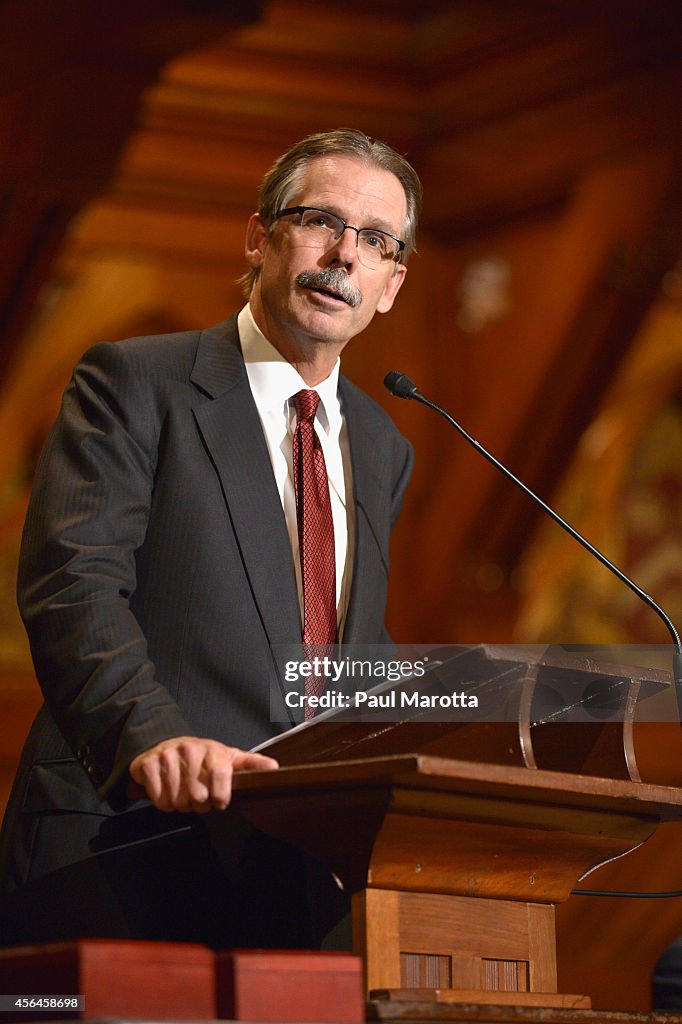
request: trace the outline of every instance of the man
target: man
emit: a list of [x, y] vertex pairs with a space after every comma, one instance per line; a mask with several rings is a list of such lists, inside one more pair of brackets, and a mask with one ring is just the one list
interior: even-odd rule
[[[281, 934], [232, 927], [248, 911], [241, 899], [249, 872], [261, 896], [271, 848], [235, 823], [233, 847], [219, 864], [199, 827], [197, 814], [228, 807], [234, 771], [275, 769], [276, 761], [248, 750], [296, 721], [278, 699], [275, 648], [284, 643], [383, 641], [389, 538], [411, 469], [411, 450], [383, 411], [339, 374], [338, 359], [347, 342], [392, 305], [405, 277], [420, 204], [420, 184], [410, 164], [388, 147], [357, 132], [337, 131], [308, 137], [279, 159], [263, 181], [258, 212], [249, 219], [246, 242], [248, 304], [238, 315], [210, 330], [96, 345], [78, 365], [38, 469], [22, 547], [18, 594], [45, 703], [29, 735], [3, 828], [2, 869], [8, 897], [4, 942], [31, 941], [81, 934], [196, 939], [221, 944], [282, 942]], [[310, 487], [318, 487], [312, 513], [305, 502]]]

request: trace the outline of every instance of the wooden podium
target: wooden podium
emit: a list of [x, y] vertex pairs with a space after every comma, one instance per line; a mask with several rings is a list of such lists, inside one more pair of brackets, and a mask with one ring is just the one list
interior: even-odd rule
[[[365, 958], [367, 990], [393, 1000], [406, 998], [551, 1007], [589, 1006], [583, 997], [558, 993], [554, 910], [589, 870], [635, 849], [654, 833], [660, 821], [682, 816], [682, 790], [675, 785], [656, 785], [640, 781], [635, 756], [633, 687], [639, 689], [647, 672], [614, 666], [598, 671], [624, 684], [623, 721], [591, 724], [557, 722], [557, 751], [552, 751], [550, 724], [540, 725], [541, 741], [535, 751], [528, 687], [538, 684], [538, 664], [524, 660], [517, 649], [477, 648], [468, 663], [492, 663], [494, 672], [510, 660], [521, 666], [512, 698], [523, 712], [516, 722], [432, 723], [413, 720], [390, 724], [322, 722], [281, 739], [269, 748], [284, 766], [276, 773], [238, 775], [235, 802], [255, 826], [299, 847], [323, 862], [352, 898], [353, 949]], [[562, 671], [596, 674], [593, 660], [558, 655]], [[540, 756], [573, 766], [580, 755], [592, 773], [538, 767]], [[666, 682], [662, 674], [648, 673], [648, 681], [660, 689]], [[422, 752], [434, 747], [449, 757]], [[333, 751], [332, 757], [318, 759], [320, 751]], [[417, 739], [416, 753], [408, 748]]]

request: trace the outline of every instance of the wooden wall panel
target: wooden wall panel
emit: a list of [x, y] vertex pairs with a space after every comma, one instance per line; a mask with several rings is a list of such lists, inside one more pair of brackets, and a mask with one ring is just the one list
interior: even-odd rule
[[198, 0], [190, 5], [184, 0], [120, 0], [116, 4], [95, 6], [85, 0], [75, 0], [66, 6], [53, 0], [5, 0], [0, 9], [0, 229], [0, 372], [6, 369], [30, 321], [33, 306], [70, 221], [110, 178], [121, 144], [132, 129], [143, 88], [155, 80], [158, 70], [172, 56], [258, 16], [259, 0], [236, 0], [219, 12], [211, 0]]

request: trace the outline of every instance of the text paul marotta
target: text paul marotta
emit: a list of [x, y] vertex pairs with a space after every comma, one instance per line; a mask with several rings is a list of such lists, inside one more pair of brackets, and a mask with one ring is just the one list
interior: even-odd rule
[[[295, 691], [286, 692], [285, 701], [288, 708], [335, 709], [365, 709], [369, 711], [381, 709], [478, 709], [478, 696], [460, 691], [436, 694], [421, 693], [415, 689], [406, 690], [392, 689], [380, 693], [361, 690], [351, 693], [329, 687], [329, 682], [338, 682], [341, 673], [348, 679], [362, 677], [368, 681], [396, 682], [401, 680], [413, 683], [415, 678], [423, 676], [425, 671], [425, 662], [350, 662], [346, 659], [343, 664], [343, 673], [335, 672], [336, 664], [333, 660], [326, 658], [314, 658], [310, 661], [287, 662], [285, 677], [288, 683], [312, 676], [321, 677], [326, 689], [320, 694], [307, 694]], [[362, 671], [358, 671], [358, 666], [362, 666]]]

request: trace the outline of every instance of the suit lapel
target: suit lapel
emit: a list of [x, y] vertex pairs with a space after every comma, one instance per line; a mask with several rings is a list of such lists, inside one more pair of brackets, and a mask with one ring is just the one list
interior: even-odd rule
[[[250, 388], [240, 349], [235, 317], [201, 334], [191, 380], [211, 401], [198, 397], [195, 408], [196, 420], [219, 477], [251, 589], [270, 644], [297, 644], [300, 639], [300, 611], [289, 537], [260, 421]], [[371, 414], [371, 407], [362, 394], [341, 376], [339, 386], [349, 436], [356, 514], [353, 576], [343, 642], [358, 642], [368, 635], [368, 625], [377, 619], [377, 604], [381, 605], [380, 615], [382, 622], [385, 594], [377, 592], [377, 581], [388, 574], [388, 543], [390, 532], [390, 461], [379, 421]]]
[[[388, 541], [390, 512], [390, 497], [387, 473], [388, 463], [382, 436], [375, 419], [369, 415], [366, 401], [359, 399], [355, 391], [344, 378], [340, 378], [340, 387], [348, 433], [352, 464], [355, 505], [355, 546], [352, 584], [344, 632], [344, 643], [356, 643], [367, 634], [367, 625], [377, 617], [376, 572], [388, 575]], [[383, 600], [380, 614], [383, 619]]]
[[239, 346], [236, 317], [202, 333], [191, 377], [193, 384], [211, 397], [213, 401], [198, 400], [194, 409], [196, 420], [218, 474], [253, 595], [270, 644], [295, 643], [300, 639], [300, 612], [290, 545], [286, 524], [257, 410], [252, 396]]

